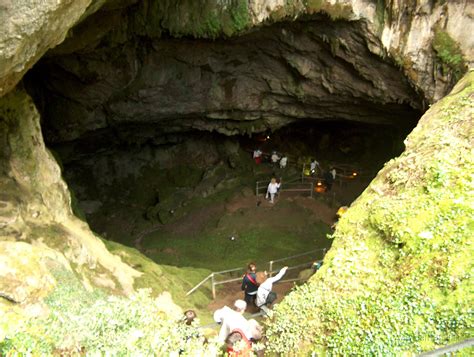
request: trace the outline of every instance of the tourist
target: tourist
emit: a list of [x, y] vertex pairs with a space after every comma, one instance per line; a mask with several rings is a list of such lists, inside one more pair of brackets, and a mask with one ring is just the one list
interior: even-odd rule
[[186, 325], [192, 325], [192, 323], [197, 316], [194, 310], [186, 310], [184, 314], [183, 321], [184, 321]]
[[279, 280], [283, 277], [289, 267], [285, 266], [279, 272], [276, 276], [272, 277], [268, 277], [267, 272], [259, 272], [256, 274], [257, 278], [257, 282], [259, 285], [256, 302], [257, 306], [266, 314], [268, 314], [268, 306], [274, 301], [269, 301], [268, 296], [273, 295], [276, 299], [276, 294], [272, 292], [273, 283], [277, 282]]
[[258, 147], [257, 149], [253, 151], [253, 158], [256, 164], [260, 164], [262, 159], [262, 152]]
[[280, 187], [281, 182], [277, 182], [276, 178], [272, 178], [267, 188], [266, 196], [266, 200], [270, 198], [270, 203], [274, 204], [274, 199], [275, 195], [278, 191]]
[[247, 272], [243, 277], [241, 289], [245, 292], [245, 301], [249, 307], [251, 305], [255, 306], [255, 302], [258, 286], [256, 280], [256, 264], [252, 262], [248, 264], [248, 268]]
[[224, 306], [223, 308], [219, 309], [214, 312], [214, 319], [217, 323], [221, 324], [221, 328], [219, 334], [218, 339], [220, 342], [224, 342], [226, 338], [233, 330], [238, 329], [242, 331], [245, 335], [247, 339], [252, 338], [252, 332], [251, 327], [248, 322], [243, 315], [246, 309], [247, 305], [245, 301], [241, 300], [236, 300], [234, 304], [234, 309], [229, 308], [228, 306]]
[[320, 168], [319, 162], [315, 159], [313, 159], [310, 164], [310, 174], [313, 176], [315, 176], [317, 172], [316, 173], [316, 168]]
[[283, 156], [280, 161], [280, 168], [282, 169], [286, 168], [288, 159], [287, 158], [286, 156]]
[[333, 166], [330, 170], [331, 174], [333, 177], [333, 181], [335, 181], [336, 177], [336, 170]]
[[331, 190], [334, 179], [332, 174], [331, 171], [326, 171], [324, 174], [324, 179], [326, 187], [326, 190], [329, 191]]
[[274, 167], [277, 163], [278, 163], [280, 158], [276, 151], [273, 151], [271, 157], [271, 162]]
[[252, 345], [250, 340], [246, 337], [244, 332], [239, 329], [235, 329], [225, 338], [226, 348], [226, 355], [230, 357], [249, 357], [253, 355], [252, 350]]

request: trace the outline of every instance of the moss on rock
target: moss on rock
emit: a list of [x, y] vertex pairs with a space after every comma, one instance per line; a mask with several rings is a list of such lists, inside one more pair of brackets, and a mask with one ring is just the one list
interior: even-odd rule
[[467, 69], [466, 63], [465, 63], [462, 52], [458, 43], [454, 40], [451, 37], [447, 32], [440, 29], [441, 28], [435, 28], [435, 34], [432, 46], [436, 53], [437, 57], [440, 61], [442, 65], [442, 69], [443, 73], [447, 73], [451, 71], [455, 80], [458, 80], [466, 73]]

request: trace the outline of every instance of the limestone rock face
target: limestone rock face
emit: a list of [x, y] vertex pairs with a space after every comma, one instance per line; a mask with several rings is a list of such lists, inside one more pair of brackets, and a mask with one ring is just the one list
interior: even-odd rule
[[0, 256], [0, 297], [16, 303], [24, 303], [28, 300], [37, 301], [38, 299], [47, 295], [55, 284], [55, 280], [45, 265], [41, 260], [41, 248], [38, 248], [24, 242], [14, 242], [4, 241], [0, 243], [0, 250], [2, 253]]
[[[321, 16], [318, 21], [314, 20], [264, 27], [255, 32], [236, 38], [210, 41], [194, 40], [157, 39], [145, 46], [130, 42], [112, 47], [101, 47], [90, 53], [54, 56], [44, 60], [36, 67], [28, 81], [38, 91], [37, 102], [46, 104], [40, 108], [44, 116], [44, 130], [50, 142], [70, 141], [99, 130], [116, 128], [125, 137], [132, 138], [142, 132], [150, 137], [193, 129], [219, 132], [228, 135], [258, 132], [268, 128], [275, 129], [299, 120], [351, 120], [368, 123], [388, 124], [401, 126], [413, 125], [422, 109], [422, 99], [404, 78], [398, 68], [371, 53], [367, 46], [366, 27], [363, 22], [333, 22]], [[140, 131], [139, 126], [148, 128]]]
[[0, 22], [1, 26], [0, 37], [0, 97], [6, 93], [14, 87], [32, 65], [41, 58], [47, 50], [55, 46], [63, 41], [68, 31], [79, 19], [87, 7], [91, 4], [92, 0], [51, 0], [27, 2], [23, 1], [8, 0], [0, 2]]
[[267, 0], [233, 3], [229, 5], [209, 0], [199, 6], [189, 1], [150, 1], [141, 2], [127, 1], [108, 3], [73, 28], [65, 42], [51, 50], [29, 76], [28, 83], [43, 116], [48, 140], [52, 142], [70, 141], [105, 129], [118, 131], [126, 138], [140, 126], [149, 125], [143, 133], [153, 136], [192, 129], [215, 131], [228, 135], [258, 132], [277, 128], [299, 120], [353, 120], [373, 123], [403, 125], [401, 120], [411, 122], [431, 103], [444, 96], [473, 61], [472, 19], [473, 5], [467, 1], [436, 3], [428, 2], [380, 2], [364, 0], [320, 1], [293, 1]]
[[[0, 288], [0, 294], [8, 300], [21, 303], [30, 299], [34, 291], [43, 288], [46, 293], [52, 281], [45, 265], [37, 259], [32, 259], [35, 255], [47, 257], [63, 268], [67, 268], [70, 263], [74, 263], [76, 272], [81, 275], [85, 285], [89, 285], [96, 269], [104, 269], [108, 274], [101, 274], [102, 282], [105, 278], [118, 280], [121, 289], [127, 293], [133, 292], [133, 279], [141, 274], [126, 265], [117, 257], [109, 253], [102, 242], [92, 234], [87, 225], [72, 215], [70, 204], [70, 197], [67, 187], [62, 179], [59, 167], [44, 145], [39, 125], [39, 116], [31, 99], [22, 90], [16, 90], [0, 99], [0, 185], [1, 189], [0, 202], [0, 238], [3, 247], [0, 251], [0, 260], [2, 264], [2, 273], [8, 284]], [[25, 275], [15, 273], [21, 266], [29, 272]], [[25, 260], [31, 262], [31, 266], [25, 265]]]

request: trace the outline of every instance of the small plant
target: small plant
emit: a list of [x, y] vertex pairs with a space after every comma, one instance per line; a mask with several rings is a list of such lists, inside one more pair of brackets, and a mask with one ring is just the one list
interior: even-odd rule
[[442, 68], [444, 73], [452, 71], [454, 77], [456, 81], [459, 80], [466, 71], [467, 68], [460, 48], [458, 43], [451, 38], [448, 33], [438, 28], [435, 31], [435, 36], [433, 42], [433, 48], [442, 64]]

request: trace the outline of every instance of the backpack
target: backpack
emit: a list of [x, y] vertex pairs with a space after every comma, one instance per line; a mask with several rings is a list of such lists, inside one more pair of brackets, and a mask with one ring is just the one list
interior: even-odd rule
[[254, 285], [258, 287], [259, 285], [253, 277], [248, 273], [247, 272], [246, 276], [249, 281]]
[[268, 305], [272, 304], [277, 298], [277, 294], [274, 292], [272, 291], [271, 290], [267, 296], [265, 304]]

